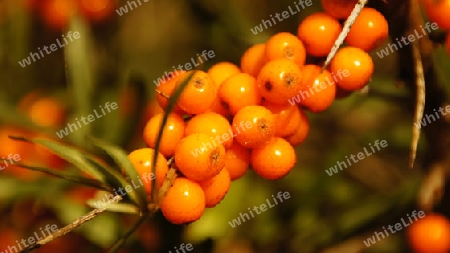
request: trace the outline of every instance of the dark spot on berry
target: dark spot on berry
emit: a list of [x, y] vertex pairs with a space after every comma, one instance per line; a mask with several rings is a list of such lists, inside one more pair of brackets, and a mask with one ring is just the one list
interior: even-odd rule
[[265, 89], [269, 91], [272, 89], [272, 86], [270, 82], [266, 82], [265, 85]]

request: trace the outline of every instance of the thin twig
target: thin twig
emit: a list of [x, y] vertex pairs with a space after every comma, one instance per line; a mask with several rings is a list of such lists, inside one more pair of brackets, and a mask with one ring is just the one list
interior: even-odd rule
[[112, 247], [109, 251], [109, 253], [115, 253], [119, 251], [121, 247], [125, 244], [130, 236], [143, 224], [150, 215], [148, 214], [145, 215], [140, 217], [139, 219], [128, 232], [119, 239]]
[[44, 245], [57, 238], [65, 235], [71, 232], [75, 229], [87, 222], [91, 220], [107, 210], [108, 205], [111, 204], [115, 204], [121, 201], [122, 197], [120, 195], [116, 195], [111, 201], [109, 204], [104, 207], [95, 209], [85, 215], [78, 218], [70, 224], [49, 235], [36, 243], [36, 244], [30, 246], [21, 251], [21, 253], [27, 253], [39, 248]]
[[345, 22], [344, 25], [343, 29], [336, 40], [329, 54], [328, 55], [326, 60], [323, 65], [322, 70], [322, 71], [326, 69], [335, 55], [338, 50], [344, 41], [350, 30], [355, 21], [366, 4], [367, 4], [368, 0], [359, 0], [355, 5], [350, 15]]

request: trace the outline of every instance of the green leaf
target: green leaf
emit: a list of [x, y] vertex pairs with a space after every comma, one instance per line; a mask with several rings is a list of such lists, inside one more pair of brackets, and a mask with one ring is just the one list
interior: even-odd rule
[[[158, 137], [156, 141], [155, 148], [155, 154], [153, 158], [153, 164], [157, 164], [157, 160], [159, 151], [159, 147], [161, 142], [164, 126], [166, 125], [169, 114], [172, 112], [176, 104], [178, 99], [181, 95], [184, 89], [188, 84], [192, 77], [195, 73], [195, 71], [192, 71], [179, 87], [177, 89], [171, 97], [170, 96], [169, 102], [164, 113], [163, 120], [161, 126], [159, 130]], [[153, 200], [157, 200], [157, 192], [156, 187], [157, 183], [153, 184], [152, 185], [152, 198]], [[152, 173], [155, 174], [155, 170], [154, 172], [156, 166], [153, 166], [153, 168]]]
[[45, 173], [62, 179], [65, 179], [72, 182], [90, 187], [96, 188], [101, 190], [112, 191], [109, 187], [104, 185], [97, 180], [74, 175], [70, 173], [59, 171], [52, 169], [41, 167], [31, 166], [20, 163], [16, 163], [17, 166], [34, 171], [37, 171]]
[[[127, 154], [120, 148], [114, 145], [105, 142], [99, 139], [89, 136], [88, 139], [96, 146], [100, 148], [106, 152], [115, 162], [119, 167], [124, 169], [127, 175], [131, 178], [139, 178], [139, 175], [134, 167], [129, 160]], [[133, 197], [134, 199], [138, 199], [138, 203], [141, 208], [146, 210], [147, 204], [147, 196], [144, 187], [132, 187], [136, 190], [129, 193], [131, 195], [138, 195]], [[127, 182], [122, 187], [124, 188], [132, 182]]]

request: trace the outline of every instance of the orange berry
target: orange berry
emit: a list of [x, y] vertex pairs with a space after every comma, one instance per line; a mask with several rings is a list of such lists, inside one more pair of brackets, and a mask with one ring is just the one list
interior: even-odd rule
[[157, 163], [154, 176], [152, 173], [154, 165], [153, 166], [153, 161], [155, 153], [155, 150], [150, 148], [143, 148], [136, 150], [132, 151], [128, 156], [128, 158], [136, 170], [138, 174], [144, 185], [147, 195], [151, 195], [152, 185], [152, 180], [156, 178], [158, 187], [159, 188], [161, 187], [167, 174], [169, 169], [166, 158], [160, 153], [158, 153]]
[[195, 221], [201, 218], [205, 209], [205, 196], [203, 191], [199, 184], [186, 178], [176, 178], [171, 188], [167, 192], [166, 196], [162, 200], [160, 206], [163, 215], [168, 221], [174, 224], [183, 224]]
[[28, 110], [28, 114], [32, 121], [36, 124], [43, 127], [56, 127], [60, 126], [64, 123], [66, 114], [65, 108], [63, 104], [59, 101], [54, 98], [48, 97], [43, 97], [34, 102]]
[[266, 143], [274, 136], [276, 128], [275, 122], [275, 118], [271, 111], [262, 106], [248, 106], [243, 108], [235, 115], [233, 119], [232, 126], [234, 137], [237, 142], [244, 147], [249, 148], [254, 148], [258, 146], [262, 145]]
[[370, 55], [361, 49], [353, 47], [345, 47], [338, 50], [330, 65], [331, 72], [335, 75], [338, 73], [343, 72], [344, 74], [339, 76], [339, 78], [337, 81], [337, 85], [343, 89], [351, 91], [362, 89], [370, 80], [372, 76], [374, 69], [374, 64]]
[[211, 108], [217, 96], [218, 92], [218, 88], [214, 82], [208, 74], [203, 71], [199, 70], [194, 70], [181, 74], [180, 78], [176, 82], [175, 87], [179, 87], [182, 83], [186, 81], [188, 77], [192, 74], [192, 76], [187, 85], [182, 92], [180, 97], [178, 99], [177, 103], [180, 107], [183, 110], [189, 114], [200, 114], [205, 112]]
[[305, 112], [301, 110], [300, 109], [301, 122], [299, 126], [294, 134], [285, 138], [291, 145], [295, 147], [299, 145], [305, 140], [309, 133], [310, 129], [310, 125], [309, 120]]
[[110, 17], [114, 10], [115, 6], [114, 1], [112, 0], [78, 0], [79, 7], [80, 9], [86, 17], [90, 20], [95, 22], [99, 22], [104, 20]]
[[212, 106], [208, 111], [207, 109], [207, 113], [210, 112], [218, 114], [226, 118], [227, 118], [231, 115], [230, 114], [227, 108], [226, 109], [224, 102], [223, 104], [219, 96], [220, 95], [217, 95]]
[[38, 90], [33, 90], [21, 98], [17, 106], [18, 110], [27, 114], [32, 105], [42, 97], [41, 94], [42, 93]]
[[[173, 94], [175, 91], [175, 86], [176, 82], [179, 78], [182, 73], [186, 72], [182, 70], [183, 71], [177, 71], [168, 73], [166, 77], [168, 78], [159, 79], [155, 92], [156, 99], [161, 108], [165, 110], [166, 109], [168, 105], [169, 99]], [[177, 105], [175, 105], [173, 112], [181, 114], [183, 113], [183, 110]]]
[[158, 100], [152, 100], [148, 102], [147, 103], [144, 110], [142, 120], [144, 124], [148, 122], [152, 117], [156, 115], [164, 112], [162, 108], [159, 105], [157, 101]]
[[43, 12], [41, 14], [44, 21], [50, 26], [57, 29], [61, 29], [67, 27], [69, 20], [76, 12], [77, 8], [76, 4], [74, 0], [47, 0], [42, 2], [43, 4], [40, 10]]
[[450, 14], [450, 0], [424, 0], [424, 4], [426, 12], [428, 16], [431, 21], [435, 22], [440, 29], [449, 30], [450, 30], [450, 19], [448, 18]]
[[295, 151], [291, 144], [285, 140], [281, 138], [276, 137], [272, 138], [270, 142], [264, 145], [254, 148], [251, 152], [250, 159], [253, 170], [260, 176], [265, 179], [272, 180], [280, 179], [286, 175], [291, 171], [294, 166], [296, 162], [296, 156]]
[[287, 104], [289, 99], [295, 96], [302, 88], [302, 74], [300, 68], [294, 63], [286, 59], [278, 59], [269, 62], [262, 68], [257, 78], [257, 84], [259, 88], [261, 96], [265, 98], [269, 102], [276, 104]]
[[225, 147], [206, 134], [191, 134], [182, 139], [178, 146], [176, 148], [174, 156], [176, 166], [183, 175], [192, 180], [200, 182], [210, 179], [218, 174], [225, 166]]
[[226, 169], [222, 169], [219, 174], [210, 179], [203, 182], [199, 183], [202, 188], [204, 192], [205, 196], [206, 207], [209, 208], [213, 207], [220, 203], [224, 198], [230, 187], [231, 183], [230, 174]]
[[358, 0], [321, 0], [322, 8], [323, 6], [324, 11], [333, 17], [337, 19], [347, 19], [350, 15]]
[[446, 46], [447, 52], [450, 56], [450, 33], [448, 33], [446, 39]]
[[203, 114], [199, 114], [193, 117], [187, 124], [185, 130], [185, 136], [193, 134], [206, 134], [213, 138], [223, 145], [226, 148], [230, 148], [233, 142], [233, 138], [231, 126], [227, 119], [220, 115], [215, 113], [205, 113]]
[[418, 221], [414, 221], [409, 228], [408, 232], [408, 236], [410, 244], [414, 250], [418, 253], [446, 253], [450, 251], [450, 223], [449, 219], [442, 215], [438, 214], [428, 214], [420, 219], [420, 216]]
[[207, 72], [216, 85], [220, 87], [221, 83], [229, 77], [233, 75], [241, 72], [240, 68], [236, 65], [232, 63], [228, 62], [219, 62], [211, 67]]
[[246, 50], [242, 56], [240, 66], [241, 66], [242, 72], [246, 73], [256, 78], [259, 72], [266, 62], [265, 48], [265, 44], [255, 44]]
[[226, 157], [225, 168], [229, 173], [231, 180], [235, 180], [244, 176], [248, 169], [250, 164], [250, 150], [241, 146], [238, 142], [233, 142], [232, 147], [226, 151]]
[[299, 66], [305, 65], [306, 57], [306, 53], [305, 48], [301, 40], [296, 36], [290, 33], [286, 32], [281, 32], [272, 36], [267, 42], [265, 48], [265, 52], [267, 61], [271, 61], [277, 59], [287, 59], [293, 62]]
[[[159, 148], [159, 152], [165, 156], [168, 157], [172, 156], [175, 152], [175, 148], [184, 136], [185, 127], [185, 123], [181, 116], [172, 112], [168, 117], [166, 124], [163, 131], [161, 140]], [[154, 149], [156, 147], [156, 143], [158, 136], [162, 123], [164, 114], [160, 114], [156, 115], [149, 120], [146, 125], [143, 132], [143, 138], [147, 146]]]
[[337, 19], [324, 12], [317, 12], [307, 17], [299, 24], [298, 29], [298, 36], [300, 40], [304, 43], [307, 53], [314, 56], [319, 57], [327, 56], [333, 46], [341, 31], [342, 27]]
[[376, 48], [380, 45], [384, 43], [388, 37], [388, 23], [384, 16], [379, 12], [372, 8], [364, 8], [361, 12], [352, 26], [350, 31], [347, 36], [345, 40], [348, 45], [359, 48], [365, 51], [370, 51]]
[[[328, 70], [322, 70], [320, 66], [314, 65], [305, 65], [302, 69], [304, 83], [305, 89], [299, 93], [301, 93], [302, 99], [300, 99], [300, 103], [310, 111], [316, 113], [324, 111], [330, 107], [333, 102], [335, 98], [336, 92], [336, 87], [335, 82], [331, 74]], [[300, 98], [300, 94], [297, 96]], [[305, 95], [305, 98], [302, 97]]]
[[256, 83], [256, 79], [252, 76], [248, 74], [244, 73], [239, 73], [230, 77], [221, 84], [219, 91], [219, 97], [221, 101], [225, 108], [228, 108], [228, 111], [233, 115], [237, 113], [241, 109], [246, 106], [255, 105], [259, 105], [261, 102], [261, 96], [258, 87]]
[[276, 126], [275, 137], [283, 137], [291, 135], [295, 133], [300, 124], [301, 117], [300, 110], [297, 105], [277, 105], [266, 102], [263, 102], [262, 105], [272, 112], [275, 117], [275, 122]]

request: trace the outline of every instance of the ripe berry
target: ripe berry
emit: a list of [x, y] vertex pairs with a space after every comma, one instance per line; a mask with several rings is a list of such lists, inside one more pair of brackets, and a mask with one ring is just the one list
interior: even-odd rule
[[[158, 102], [161, 108], [165, 110], [167, 108], [170, 97], [172, 96], [175, 90], [175, 86], [176, 82], [179, 78], [182, 73], [186, 72], [182, 70], [183, 71], [178, 71], [167, 73], [170, 78], [164, 79], [159, 81], [155, 90], [155, 95]], [[183, 110], [177, 105], [175, 105], [173, 112], [181, 114], [183, 114]]]
[[75, 14], [76, 10], [76, 3], [72, 0], [48, 0], [43, 2], [43, 4], [41, 8], [43, 20], [52, 28], [61, 29], [67, 27], [70, 18]]
[[304, 84], [305, 88], [301, 95], [306, 97], [299, 102], [310, 111], [316, 113], [324, 111], [330, 107], [333, 102], [335, 98], [336, 92], [336, 86], [332, 76], [330, 72], [326, 70], [321, 71], [321, 67], [315, 65], [305, 65], [302, 69]]
[[291, 144], [282, 138], [273, 137], [270, 142], [264, 145], [254, 148], [251, 152], [250, 160], [253, 169], [257, 174], [263, 178], [270, 180], [274, 180], [282, 178], [290, 172], [294, 166], [296, 162], [296, 156], [295, 151]]
[[269, 62], [262, 68], [257, 78], [257, 84], [259, 88], [261, 96], [265, 98], [269, 102], [282, 105], [287, 104], [289, 99], [296, 95], [302, 89], [302, 74], [300, 68], [294, 63], [286, 59], [278, 59]]
[[[184, 135], [185, 129], [185, 123], [181, 116], [172, 112], [167, 118], [167, 122], [164, 128], [161, 139], [159, 148], [159, 152], [166, 157], [170, 157], [174, 154], [176, 146], [180, 142]], [[157, 138], [161, 127], [164, 114], [160, 114], [156, 115], [148, 121], [144, 129], [143, 138], [147, 146], [154, 149], [156, 145]]]
[[438, 27], [445, 30], [450, 30], [450, 21], [449, 17], [450, 11], [450, 0], [423, 0], [426, 12], [430, 20], [437, 23]]
[[274, 135], [276, 128], [274, 115], [269, 110], [262, 106], [248, 106], [243, 108], [235, 115], [233, 119], [232, 126], [234, 137], [237, 142], [244, 147], [249, 148], [254, 148], [258, 146], [262, 145], [268, 142]]
[[222, 169], [219, 174], [210, 179], [203, 182], [199, 183], [202, 188], [204, 192], [205, 196], [206, 207], [209, 208], [213, 207], [220, 203], [224, 198], [230, 187], [231, 181], [229, 172], [225, 169]]
[[337, 19], [347, 19], [351, 13], [356, 4], [357, 4], [358, 0], [321, 0], [322, 8], [323, 6], [324, 11], [333, 17]]
[[359, 48], [367, 52], [372, 50], [376, 48], [380, 45], [384, 43], [388, 37], [388, 23], [384, 16], [379, 12], [372, 8], [364, 8], [359, 15], [352, 26], [350, 31], [347, 36], [345, 40], [348, 45]]
[[34, 102], [28, 110], [28, 114], [31, 120], [36, 124], [43, 127], [57, 127], [62, 125], [65, 121], [66, 111], [64, 106], [61, 102], [54, 98], [48, 97], [43, 97]]
[[301, 110], [300, 111], [301, 121], [299, 126], [294, 134], [285, 138], [291, 145], [295, 147], [299, 145], [305, 140], [309, 133], [310, 129], [310, 125], [309, 120], [305, 112]]
[[342, 29], [342, 27], [337, 19], [324, 12], [318, 12], [308, 16], [302, 21], [298, 27], [298, 36], [305, 46], [307, 53], [314, 56], [319, 57], [327, 56]]
[[153, 165], [153, 161], [155, 153], [155, 150], [150, 148], [143, 148], [132, 151], [128, 156], [128, 158], [136, 170], [143, 184], [146, 191], [147, 195], [151, 194], [152, 185], [152, 181], [155, 177], [159, 189], [162, 185], [169, 169], [166, 158], [162, 154], [158, 153], [157, 164], [155, 170], [155, 174], [156, 175], [152, 176]]
[[193, 134], [206, 134], [208, 135], [226, 148], [230, 148], [233, 142], [233, 138], [231, 126], [227, 119], [220, 115], [215, 113], [205, 113], [194, 116], [187, 124], [185, 130], [185, 136]]
[[246, 73], [256, 78], [259, 72], [266, 62], [267, 61], [265, 53], [265, 44], [255, 44], [246, 50], [241, 59], [240, 66], [241, 66], [242, 72]]
[[178, 87], [189, 78], [190, 74], [194, 73], [193, 74], [188, 82], [187, 86], [185, 86], [177, 102], [181, 109], [190, 114], [200, 114], [205, 112], [211, 108], [217, 96], [218, 92], [218, 88], [214, 82], [208, 74], [203, 71], [199, 70], [194, 70], [181, 74], [181, 75], [176, 82], [175, 87]]
[[224, 80], [233, 75], [241, 72], [240, 68], [236, 65], [232, 63], [228, 62], [219, 62], [211, 67], [207, 72], [218, 88], [220, 86]]
[[337, 81], [337, 85], [343, 89], [351, 91], [362, 89], [370, 80], [372, 76], [374, 69], [374, 64], [370, 55], [361, 49], [353, 47], [346, 47], [338, 50], [330, 65], [331, 72], [335, 74], [341, 72], [348, 71], [348, 75], [341, 75]]
[[261, 96], [258, 87], [256, 83], [256, 79], [252, 76], [248, 74], [244, 73], [240, 73], [232, 76], [223, 82], [219, 90], [219, 97], [222, 103], [229, 111], [232, 115], [236, 114], [239, 110], [246, 106], [255, 105], [259, 105], [261, 101]]
[[426, 216], [418, 220], [413, 222], [409, 228], [408, 233], [409, 240], [410, 244], [414, 250], [418, 253], [445, 253], [449, 252], [450, 248], [450, 221], [446, 217], [439, 214], [427, 214]]
[[78, 4], [80, 9], [85, 16], [90, 20], [95, 22], [99, 22], [105, 20], [110, 17], [113, 12], [115, 8], [115, 5], [113, 0], [78, 0]]
[[250, 150], [241, 146], [240, 144], [235, 141], [230, 149], [226, 150], [225, 168], [229, 173], [231, 180], [235, 180], [244, 176], [248, 169], [250, 164]]
[[301, 40], [296, 36], [290, 33], [286, 32], [281, 32], [272, 36], [267, 42], [265, 48], [265, 52], [267, 61], [271, 61], [277, 59], [287, 59], [293, 62], [299, 66], [304, 65], [306, 58], [306, 53], [305, 48]]
[[272, 112], [275, 117], [275, 122], [276, 126], [275, 137], [283, 137], [291, 135], [295, 133], [300, 124], [301, 117], [300, 110], [297, 105], [277, 105], [266, 102], [263, 102], [262, 105]]
[[166, 196], [162, 200], [160, 206], [163, 215], [168, 221], [174, 224], [183, 224], [195, 221], [201, 218], [205, 209], [205, 196], [203, 191], [199, 184], [186, 178], [176, 178], [171, 188], [167, 192]]
[[225, 166], [225, 149], [222, 144], [205, 134], [191, 134], [182, 139], [178, 146], [176, 148], [174, 156], [176, 165], [180, 172], [188, 178], [195, 181], [200, 182], [210, 179], [218, 174]]

